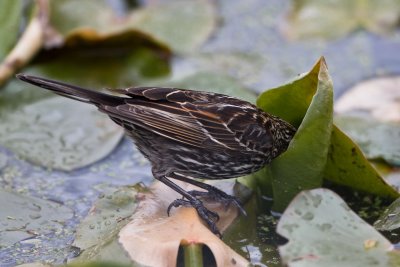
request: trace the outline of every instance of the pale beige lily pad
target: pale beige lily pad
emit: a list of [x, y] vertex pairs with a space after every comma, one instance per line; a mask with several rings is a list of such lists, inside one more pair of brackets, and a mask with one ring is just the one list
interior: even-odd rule
[[[192, 244], [203, 244], [209, 247], [215, 258], [217, 266], [248, 266], [249, 262], [230, 248], [217, 236], [211, 232], [198, 216], [196, 211], [192, 208], [182, 207], [172, 210], [170, 218], [167, 216], [166, 211], [169, 203], [180, 196], [159, 182], [155, 182], [150, 188], [150, 192], [141, 194], [142, 201], [139, 204], [137, 211], [132, 217], [132, 221], [123, 228], [119, 235], [119, 241], [130, 256], [136, 262], [148, 266], [176, 266], [179, 245]], [[222, 233], [232, 222], [238, 214], [237, 208], [230, 206], [227, 210], [223, 205], [215, 203], [207, 203], [208, 208], [218, 213], [220, 217], [217, 226]], [[177, 183], [186, 190], [191, 190], [195, 188], [183, 183]]]
[[380, 266], [397, 266], [392, 264], [392, 254], [393, 246], [386, 238], [359, 217], [347, 205], [338, 195], [331, 191], [326, 189], [316, 189], [308, 191], [303, 191], [294, 199], [285, 211], [280, 220], [277, 227], [277, 232], [289, 240], [288, 244], [282, 245], [279, 249], [283, 262], [290, 267], [314, 266], [323, 267], [349, 266], [353, 267]]
[[9, 246], [17, 242], [36, 235], [59, 231], [63, 228], [64, 222], [73, 216], [73, 212], [69, 208], [54, 202], [33, 197], [21, 195], [16, 193], [0, 190], [0, 219], [0, 248]]
[[21, 107], [12, 113], [4, 114], [2, 118], [3, 125], [0, 129], [0, 144], [10, 149], [23, 158], [36, 164], [50, 168], [65, 170], [71, 170], [88, 165], [106, 156], [113, 150], [120, 140], [123, 135], [122, 129], [114, 123], [105, 115], [101, 113], [93, 106], [81, 103], [57, 96], [32, 103]]
[[335, 113], [342, 115], [346, 115], [348, 114], [369, 117], [379, 121], [400, 123], [400, 76], [394, 76], [392, 77], [387, 77], [377, 78], [361, 82], [353, 87], [348, 89], [345, 94], [341, 96], [335, 104]]
[[364, 28], [374, 33], [385, 34], [392, 32], [397, 27], [400, 16], [400, 0], [385, 0], [381, 1], [369, 0], [355, 0], [351, 1], [345, 0], [330, 1], [318, 0], [305, 0], [301, 1], [293, 0], [290, 10], [281, 28], [284, 35], [290, 39], [321, 38], [329, 39], [341, 37], [359, 28]]
[[[74, 245], [80, 248], [82, 252], [79, 257], [72, 261], [76, 264], [91, 261], [112, 261], [125, 264], [129, 263], [135, 266], [176, 266], [178, 250], [180, 245], [191, 244], [204, 244], [210, 247], [219, 266], [247, 266], [248, 262], [228, 247], [203, 224], [194, 209], [184, 207], [173, 210], [168, 218], [166, 211], [170, 202], [180, 196], [160, 182], [155, 182], [147, 190], [138, 186], [122, 188], [112, 193], [107, 193], [98, 200], [87, 217], [79, 227]], [[209, 203], [221, 217], [218, 226], [221, 231], [227, 228], [237, 215], [237, 209], [232, 207], [226, 210], [218, 204]], [[195, 188], [179, 182], [177, 183], [187, 191]], [[232, 190], [233, 184], [228, 182], [223, 188]]]
[[280, 220], [277, 227], [277, 232], [287, 238], [290, 242], [278, 248], [284, 263], [291, 267], [308, 266], [306, 267], [315, 266], [321, 267], [332, 266], [350, 266], [354, 267], [377, 266], [397, 266], [392, 264], [392, 259], [390, 254], [393, 250], [392, 244], [381, 234], [355, 214], [340, 197], [332, 191], [325, 189], [316, 189], [308, 191], [303, 191], [296, 197], [285, 211]]

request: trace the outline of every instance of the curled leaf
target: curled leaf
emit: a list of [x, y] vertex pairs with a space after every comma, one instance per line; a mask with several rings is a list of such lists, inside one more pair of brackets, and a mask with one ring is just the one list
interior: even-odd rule
[[[274, 208], [282, 212], [294, 196], [304, 189], [309, 189], [318, 187], [322, 185], [323, 173], [326, 164], [332, 126], [333, 100], [333, 88], [324, 59], [322, 57], [311, 71], [293, 82], [278, 88], [272, 89], [265, 92], [258, 98], [257, 103], [263, 110], [279, 116], [299, 127], [286, 152], [277, 158], [273, 160], [269, 166], [270, 170], [267, 174], [271, 175], [274, 199]], [[281, 108], [284, 106], [288, 108]]]

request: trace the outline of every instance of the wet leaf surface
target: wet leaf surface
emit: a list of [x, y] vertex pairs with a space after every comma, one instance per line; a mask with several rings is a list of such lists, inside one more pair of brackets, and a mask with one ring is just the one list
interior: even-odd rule
[[139, 187], [123, 187], [115, 191], [107, 192], [98, 199], [90, 211], [88, 215], [80, 224], [77, 230], [75, 240], [73, 245], [79, 248], [82, 252], [79, 257], [72, 261], [80, 264], [91, 261], [115, 261], [121, 263], [128, 264], [132, 262], [121, 247], [117, 240], [119, 232], [129, 221], [130, 216], [135, 212], [137, 204], [137, 194]]
[[287, 16], [285, 23], [282, 27], [283, 33], [290, 39], [325, 38], [325, 39], [342, 37], [347, 34], [359, 28], [363, 28], [372, 32], [382, 34], [386, 34], [394, 30], [397, 25], [400, 14], [400, 2], [397, 0], [385, 0], [378, 3], [373, 0], [363, 0], [347, 1], [345, 0], [335, 1], [307, 0], [305, 1], [292, 1], [294, 2]]
[[106, 156], [113, 150], [120, 140], [123, 134], [122, 129], [115, 124], [104, 115], [97, 111], [97, 109], [89, 105], [69, 100], [69, 99], [58, 97], [54, 97], [33, 103], [3, 117], [4, 126], [0, 130], [0, 143], [4, 146], [12, 150], [26, 160], [45, 167], [63, 170], [70, 170], [86, 166]]
[[393, 249], [389, 241], [385, 238], [371, 226], [365, 222], [354, 213], [339, 196], [329, 190], [323, 189], [317, 189], [309, 191], [304, 191], [297, 196], [285, 211], [280, 220], [277, 228], [277, 232], [290, 240], [287, 244], [279, 248], [284, 263], [290, 266], [390, 266], [396, 266], [388, 264], [390, 260], [389, 252]]
[[60, 204], [50, 201], [28, 196], [21, 195], [16, 193], [0, 190], [0, 203], [2, 203], [0, 210], [0, 248], [2, 248], [13, 245], [15, 242], [36, 236], [52, 233], [57, 231], [61, 231], [66, 220], [71, 219], [73, 212], [68, 208]]

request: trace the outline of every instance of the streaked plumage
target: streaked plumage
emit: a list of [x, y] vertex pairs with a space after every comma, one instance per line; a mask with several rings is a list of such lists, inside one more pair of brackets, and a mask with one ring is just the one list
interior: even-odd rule
[[176, 200], [170, 206], [190, 205], [196, 208], [200, 215], [208, 224], [214, 232], [218, 233], [214, 223], [218, 216], [205, 208], [200, 200], [196, 197], [204, 194], [197, 192], [186, 192], [170, 181], [171, 178], [189, 182], [205, 189], [212, 194], [238, 204], [235, 199], [217, 189], [191, 179], [195, 178], [210, 179], [224, 179], [242, 176], [257, 171], [285, 150], [296, 130], [290, 124], [276, 117], [264, 112], [248, 102], [224, 95], [212, 93], [173, 88], [143, 87], [120, 89], [114, 90], [123, 96], [110, 95], [47, 79], [21, 74], [16, 76], [22, 80], [49, 90], [64, 96], [96, 105], [100, 111], [105, 113], [115, 122], [123, 127], [128, 135], [133, 139], [138, 148], [151, 163], [154, 177], [183, 195], [187, 200]]

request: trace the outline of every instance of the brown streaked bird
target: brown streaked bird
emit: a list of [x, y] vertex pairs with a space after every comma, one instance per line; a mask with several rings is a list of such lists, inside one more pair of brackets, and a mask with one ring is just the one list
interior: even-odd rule
[[[138, 148], [151, 163], [154, 178], [160, 181], [182, 195], [183, 197], [172, 202], [168, 208], [168, 214], [171, 207], [190, 206], [196, 209], [199, 215], [209, 226], [214, 233], [220, 235], [215, 223], [219, 215], [203, 206], [202, 197], [207, 197], [225, 203], [233, 203], [244, 213], [239, 202], [235, 198], [212, 186], [194, 179], [225, 179], [238, 177], [255, 172], [286, 150], [296, 130], [291, 124], [277, 117], [266, 113], [248, 102], [221, 94], [174, 88], [146, 87], [136, 87], [114, 90], [124, 96], [118, 96], [86, 89], [61, 82], [19, 73], [16, 77], [21, 80], [52, 91], [60, 95], [95, 105], [102, 112], [108, 115], [112, 120], [125, 129], [126, 134], [132, 138]], [[185, 191], [170, 179], [183, 181], [194, 185], [207, 191]]]

